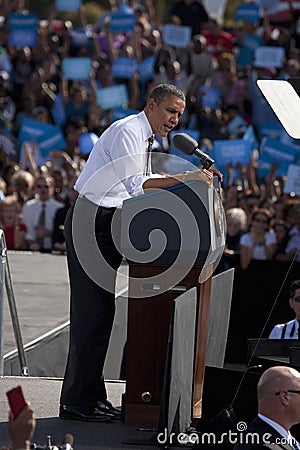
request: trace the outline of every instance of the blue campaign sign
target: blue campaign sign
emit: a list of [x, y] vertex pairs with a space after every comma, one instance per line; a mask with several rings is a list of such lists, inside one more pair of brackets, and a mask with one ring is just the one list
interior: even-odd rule
[[222, 94], [220, 90], [206, 86], [203, 85], [199, 87], [198, 93], [205, 93], [202, 97], [202, 107], [205, 108], [216, 109], [218, 106], [221, 99]]
[[93, 71], [92, 62], [91, 58], [85, 57], [67, 57], [62, 60], [62, 66], [63, 76], [65, 79], [78, 80], [89, 80], [90, 73]]
[[277, 122], [262, 122], [257, 126], [259, 139], [268, 138], [277, 139], [281, 139], [281, 138], [285, 131], [283, 127], [279, 121]]
[[278, 168], [275, 175], [287, 175], [289, 163], [290, 164], [294, 163], [299, 154], [299, 148], [294, 146], [288, 145], [283, 144], [280, 140], [276, 139], [264, 138], [261, 144], [260, 150], [260, 154], [258, 162], [258, 176], [263, 178], [269, 175], [270, 170], [273, 163], [278, 163]]
[[246, 34], [243, 39], [241, 46], [238, 49], [238, 53], [236, 58], [238, 66], [245, 67], [252, 64], [254, 59], [254, 54], [255, 48], [259, 47], [260, 46], [264, 43], [263, 39], [259, 36], [252, 35]]
[[15, 29], [21, 29], [25, 28], [32, 29], [36, 29], [39, 23], [37, 14], [33, 13], [29, 14], [17, 13], [10, 13], [8, 17], [8, 27], [10, 30]]
[[[111, 118], [111, 122], [118, 120], [133, 114], [138, 114], [140, 111], [130, 108], [125, 108], [119, 107], [121, 108], [116, 108], [114, 109], [113, 114]], [[152, 147], [153, 149], [153, 146]]]
[[29, 47], [33, 48], [36, 47], [37, 43], [38, 35], [36, 29], [31, 29], [25, 28], [23, 29], [14, 29], [10, 31], [9, 30], [8, 38], [8, 42], [10, 46], [15, 47]]
[[128, 92], [125, 84], [121, 84], [119, 85], [115, 85], [110, 87], [98, 89], [97, 92], [97, 101], [103, 110], [114, 109], [121, 106], [129, 104]]
[[73, 11], [77, 11], [80, 7], [82, 3], [82, 0], [55, 0], [55, 6], [57, 10], [75, 12]]
[[174, 47], [181, 48], [186, 48], [191, 38], [192, 31], [191, 27], [187, 26], [182, 26], [166, 24], [162, 26], [162, 32], [163, 42], [167, 45]]
[[20, 143], [26, 141], [33, 141], [31, 140], [37, 141], [47, 132], [52, 129], [52, 125], [43, 123], [35, 120], [34, 119], [24, 118], [22, 121], [19, 134], [18, 136], [18, 140]]
[[155, 56], [150, 56], [144, 60], [138, 65], [139, 79], [141, 83], [143, 83], [147, 82], [153, 78], [155, 74], [154, 71]]
[[237, 7], [235, 14], [235, 19], [237, 22], [245, 20], [251, 23], [256, 24], [259, 22], [260, 18], [260, 9], [259, 5], [253, 4], [242, 4]]
[[114, 60], [112, 66], [111, 73], [114, 78], [120, 78], [129, 79], [133, 78], [137, 71], [137, 62], [135, 58], [123, 57], [119, 57]]
[[238, 163], [245, 165], [249, 162], [252, 149], [252, 146], [250, 141], [242, 139], [238, 139], [234, 140], [214, 140], [214, 146], [210, 153], [212, 157], [215, 161], [218, 167], [225, 167], [229, 163], [233, 164]]
[[249, 125], [244, 134], [242, 139], [250, 144], [251, 148], [251, 150], [258, 149], [259, 147], [259, 143], [256, 136], [254, 129], [252, 125]]
[[70, 36], [71, 40], [71, 45], [75, 46], [76, 47], [86, 47], [90, 46], [92, 42], [92, 38], [90, 30], [87, 28], [74, 28], [71, 32]]
[[54, 125], [50, 125], [51, 129], [46, 130], [43, 135], [39, 137], [38, 141], [38, 145], [40, 152], [44, 158], [48, 156], [50, 151], [57, 150], [61, 150], [65, 149], [66, 145], [66, 142], [62, 132], [59, 126]]
[[110, 24], [109, 22], [110, 31], [115, 33], [120, 32], [129, 31], [129, 32], [133, 31], [136, 24], [136, 19], [135, 14], [131, 13], [119, 13], [115, 12], [117, 13], [111, 13], [110, 16]]
[[37, 43], [38, 36], [37, 32], [38, 22], [38, 17], [35, 13], [29, 14], [13, 13], [8, 16], [8, 29], [9, 27], [8, 41], [9, 45], [13, 47], [32, 47], [30, 48], [36, 47]]
[[93, 147], [98, 140], [99, 139], [97, 135], [95, 133], [87, 132], [89, 133], [85, 133], [79, 136], [78, 141], [79, 148], [82, 154], [89, 154], [91, 151]]

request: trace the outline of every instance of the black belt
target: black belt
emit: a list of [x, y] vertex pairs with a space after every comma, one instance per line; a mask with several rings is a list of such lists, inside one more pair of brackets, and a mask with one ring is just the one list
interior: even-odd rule
[[82, 196], [80, 197], [87, 201], [94, 204], [98, 209], [98, 210], [109, 211], [113, 212], [118, 208], [114, 207], [106, 207], [99, 205], [96, 204], [90, 200], [85, 196]]
[[114, 207], [104, 207], [99, 205], [98, 208], [99, 209], [106, 211], [110, 211], [113, 212], [118, 208]]

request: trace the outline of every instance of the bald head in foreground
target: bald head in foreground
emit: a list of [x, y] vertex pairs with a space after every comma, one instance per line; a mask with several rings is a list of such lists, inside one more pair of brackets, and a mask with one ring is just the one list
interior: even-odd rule
[[249, 425], [243, 434], [237, 434], [237, 442], [233, 450], [259, 450], [257, 449], [289, 450], [300, 449], [300, 445], [289, 431], [292, 426], [300, 423], [300, 374], [296, 369], [285, 366], [275, 366], [266, 370], [260, 378], [257, 387], [258, 409], [258, 415]]

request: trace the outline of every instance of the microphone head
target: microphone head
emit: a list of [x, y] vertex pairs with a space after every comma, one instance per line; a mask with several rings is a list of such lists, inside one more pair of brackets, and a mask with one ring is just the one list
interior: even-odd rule
[[186, 133], [177, 133], [173, 138], [173, 145], [179, 150], [188, 155], [192, 155], [198, 146], [198, 142]]

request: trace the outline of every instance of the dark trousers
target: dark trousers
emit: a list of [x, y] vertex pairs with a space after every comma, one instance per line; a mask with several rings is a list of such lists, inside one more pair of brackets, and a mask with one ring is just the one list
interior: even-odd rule
[[[103, 376], [103, 369], [108, 347], [115, 311], [115, 295], [114, 291], [116, 274], [122, 260], [122, 256], [115, 247], [111, 234], [111, 223], [115, 209], [98, 207], [84, 198], [78, 198], [75, 204], [68, 211], [65, 223], [65, 234], [67, 249], [67, 257], [70, 285], [70, 335], [69, 350], [65, 374], [61, 394], [61, 404], [95, 407], [97, 400], [106, 400], [106, 391]], [[108, 271], [97, 257], [99, 250], [112, 269]], [[81, 224], [78, 228], [76, 216]], [[108, 278], [110, 289], [106, 289]], [[96, 246], [90, 243], [94, 238]]]

